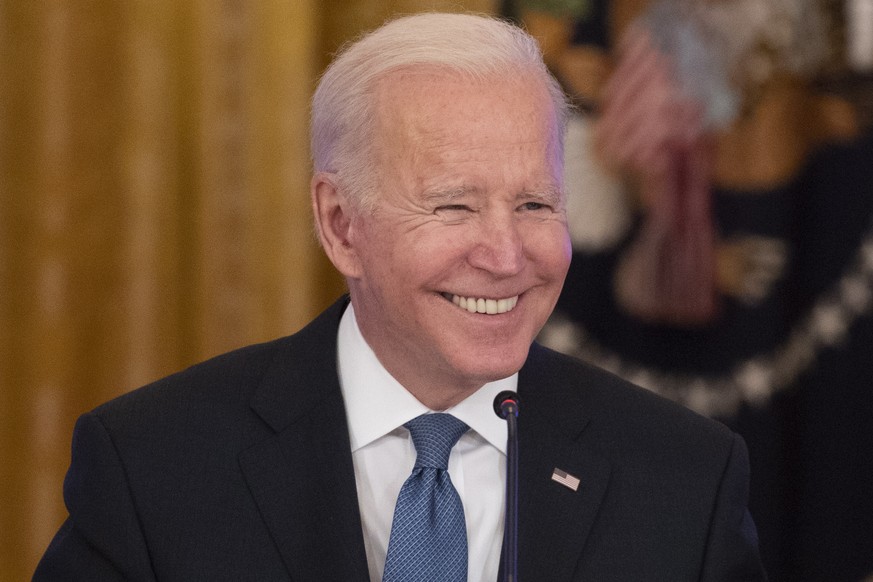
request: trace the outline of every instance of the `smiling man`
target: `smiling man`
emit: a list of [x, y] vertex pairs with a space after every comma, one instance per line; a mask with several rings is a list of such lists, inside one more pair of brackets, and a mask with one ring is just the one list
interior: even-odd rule
[[561, 117], [542, 79], [530, 71], [487, 73], [480, 80], [446, 69], [445, 65], [402, 66], [374, 83], [374, 125], [370, 171], [379, 177], [370, 205], [363, 209], [359, 194], [344, 191], [342, 174], [318, 171], [313, 181], [314, 206], [321, 237], [328, 255], [347, 280], [358, 326], [381, 363], [406, 390], [431, 409], [443, 410], [463, 400], [487, 382], [510, 376], [522, 367], [531, 344], [557, 301], [570, 261], [570, 248], [564, 209], [561, 157]]
[[545, 67], [535, 42], [516, 26], [478, 16], [429, 14], [396, 19], [345, 49], [324, 75], [313, 99], [312, 146], [315, 170], [311, 190], [315, 225], [326, 253], [348, 282], [349, 294], [296, 335], [222, 356], [124, 396], [80, 418], [64, 494], [70, 514], [38, 568], [35, 580], [143, 580], [492, 581], [498, 578], [503, 533], [507, 434], [505, 422], [492, 412], [492, 399], [503, 390], [517, 390], [525, 407], [519, 419], [519, 574], [524, 580], [763, 580], [754, 526], [746, 510], [748, 464], [744, 442], [723, 427], [594, 368], [542, 348], [533, 342], [557, 301], [570, 260], [562, 173], [565, 98]]

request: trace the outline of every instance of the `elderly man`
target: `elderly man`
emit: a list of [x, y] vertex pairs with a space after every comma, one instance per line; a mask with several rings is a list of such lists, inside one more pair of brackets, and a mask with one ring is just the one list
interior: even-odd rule
[[483, 17], [431, 13], [395, 20], [346, 49], [325, 73], [313, 100], [312, 145], [315, 169], [311, 190], [317, 233], [328, 256], [347, 281], [350, 293], [296, 335], [222, 356], [124, 396], [83, 416], [77, 425], [65, 496], [70, 514], [37, 570], [36, 580], [392, 580], [489, 581], [498, 579], [503, 533], [507, 427], [492, 411], [492, 399], [503, 390], [517, 390], [523, 403], [520, 423], [518, 570], [523, 580], [761, 580], [755, 530], [745, 508], [748, 472], [745, 444], [724, 428], [607, 374], [532, 343], [557, 301], [570, 260], [562, 179], [562, 133], [567, 107], [562, 93], [546, 70], [533, 39], [515, 27]]

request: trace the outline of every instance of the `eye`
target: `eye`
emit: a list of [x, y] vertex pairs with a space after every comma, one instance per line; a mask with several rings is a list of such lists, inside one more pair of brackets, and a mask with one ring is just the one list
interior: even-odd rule
[[436, 208], [435, 211], [437, 213], [443, 213], [447, 212], [452, 213], [467, 212], [471, 212], [472, 210], [469, 206], [461, 204], [451, 204], [449, 205], [443, 205]]
[[550, 206], [541, 202], [531, 201], [523, 204], [519, 207], [520, 210], [529, 211], [537, 211], [545, 209], [550, 209]]

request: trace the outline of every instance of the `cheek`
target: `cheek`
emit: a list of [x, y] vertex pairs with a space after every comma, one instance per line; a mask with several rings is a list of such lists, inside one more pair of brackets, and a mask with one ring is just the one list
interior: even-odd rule
[[565, 226], [561, 224], [555, 224], [549, 228], [536, 231], [535, 235], [528, 240], [528, 254], [533, 261], [555, 276], [559, 276], [562, 280], [568, 270], [572, 254], [572, 250], [570, 238]]
[[355, 242], [358, 252], [369, 276], [375, 279], [383, 276], [396, 268], [397, 256], [401, 238], [391, 229], [389, 224], [385, 224], [381, 221], [372, 218], [368, 221], [362, 220], [358, 232], [358, 237]]
[[475, 239], [475, 230], [468, 227], [451, 226], [451, 227], [433, 228], [406, 242], [403, 249], [407, 254], [413, 269], [421, 273], [431, 273], [459, 261], [471, 248]]
[[445, 237], [433, 236], [398, 236], [386, 229], [375, 237], [368, 253], [368, 270], [372, 285], [382, 288], [385, 295], [391, 295], [407, 291], [412, 288], [427, 286], [428, 281], [436, 277], [446, 269], [446, 265], [450, 264], [456, 252], [454, 244]]
[[561, 237], [559, 245], [559, 251], [563, 274], [566, 275], [570, 265], [572, 257], [572, 244], [566, 227], [564, 227], [562, 236]]

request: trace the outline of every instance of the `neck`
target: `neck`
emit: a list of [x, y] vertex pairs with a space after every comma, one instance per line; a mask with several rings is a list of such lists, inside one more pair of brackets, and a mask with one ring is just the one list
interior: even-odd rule
[[414, 397], [431, 410], [436, 411], [444, 411], [459, 403], [477, 391], [481, 386], [461, 390], [450, 388], [441, 389], [425, 388], [410, 388], [406, 383], [400, 382]]

